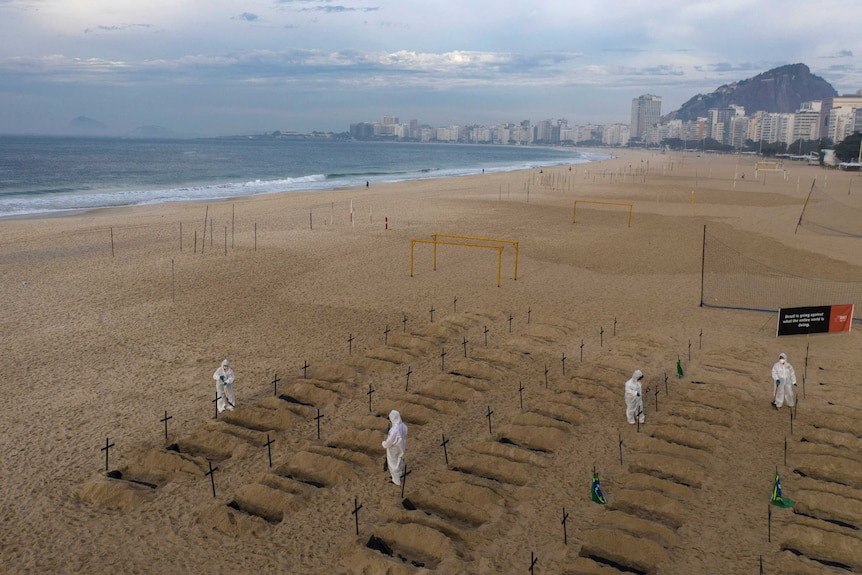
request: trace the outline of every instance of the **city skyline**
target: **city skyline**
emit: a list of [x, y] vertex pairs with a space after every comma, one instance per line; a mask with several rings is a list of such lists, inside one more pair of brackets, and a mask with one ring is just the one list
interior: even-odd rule
[[0, 133], [63, 133], [74, 117], [85, 116], [106, 124], [113, 133], [126, 133], [140, 126], [159, 125], [178, 135], [208, 136], [278, 131], [344, 131], [355, 121], [375, 121], [390, 111], [434, 125], [492, 124], [527, 119], [567, 118], [571, 124], [629, 124], [632, 99], [648, 93], [661, 96], [663, 113], [679, 108], [687, 99], [785, 64], [804, 63], [842, 94], [862, 89], [862, 39], [853, 27], [835, 24], [860, 20], [862, 6], [825, 0], [812, 9], [810, 3], [798, 1], [723, 2], [693, 1], [681, 6], [668, 0], [617, 3], [611, 11], [599, 2], [568, 3], [557, 0], [526, 4], [514, 2], [436, 3], [342, 0], [250, 0], [239, 5], [192, 0], [179, 4], [157, 0], [135, 5], [97, 0], [84, 4], [70, 0], [0, 0], [0, 127]]

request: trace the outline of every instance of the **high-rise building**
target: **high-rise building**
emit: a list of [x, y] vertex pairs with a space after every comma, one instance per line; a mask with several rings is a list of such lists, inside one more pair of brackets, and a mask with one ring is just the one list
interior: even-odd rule
[[658, 124], [661, 116], [661, 97], [648, 94], [632, 99], [631, 124], [630, 135], [632, 139], [645, 139], [650, 128]]

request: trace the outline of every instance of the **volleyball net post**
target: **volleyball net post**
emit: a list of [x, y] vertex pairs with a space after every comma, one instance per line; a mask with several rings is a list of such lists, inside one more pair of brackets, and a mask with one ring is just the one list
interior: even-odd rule
[[575, 200], [573, 207], [573, 223], [577, 223], [576, 222], [577, 207], [578, 203], [586, 204], [590, 204], [609, 205], [627, 207], [629, 208], [628, 220], [627, 227], [630, 228], [632, 219], [633, 204], [629, 203], [624, 203], [600, 201], [580, 200]]

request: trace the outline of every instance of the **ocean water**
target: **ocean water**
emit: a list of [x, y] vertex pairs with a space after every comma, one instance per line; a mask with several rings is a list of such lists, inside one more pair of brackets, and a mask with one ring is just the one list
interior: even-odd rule
[[152, 140], [23, 136], [0, 136], [0, 217], [56, 213], [99, 208], [190, 201], [210, 201], [266, 193], [321, 190], [386, 182], [462, 176], [484, 172], [496, 172], [589, 162], [605, 156], [551, 147], [279, 140], [249, 139]]

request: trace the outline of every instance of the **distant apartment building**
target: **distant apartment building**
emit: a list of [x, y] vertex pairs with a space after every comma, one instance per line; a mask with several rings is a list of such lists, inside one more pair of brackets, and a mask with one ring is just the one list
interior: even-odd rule
[[618, 123], [603, 126], [601, 132], [601, 140], [604, 145], [613, 146], [627, 146], [630, 138], [630, 125], [626, 124]]
[[855, 95], [838, 96], [828, 99], [824, 99], [821, 109], [820, 120], [821, 135], [830, 139], [835, 143], [840, 142], [854, 132], [856, 113], [862, 106], [862, 90], [858, 90]]
[[646, 94], [632, 100], [631, 118], [630, 129], [631, 138], [640, 140], [647, 141], [648, 131], [660, 123], [661, 111], [661, 97], [649, 94]]
[[802, 103], [800, 108], [794, 115], [794, 119], [791, 142], [799, 140], [807, 141], [810, 140], [816, 140], [820, 139], [819, 120], [822, 106], [822, 102], [818, 101], [807, 102]]

